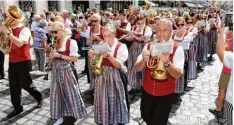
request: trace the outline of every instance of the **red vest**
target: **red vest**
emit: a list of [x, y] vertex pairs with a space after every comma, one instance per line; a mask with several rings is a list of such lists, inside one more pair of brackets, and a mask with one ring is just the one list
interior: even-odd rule
[[[103, 27], [101, 25], [99, 33], [100, 31], [100, 34], [96, 36], [100, 37], [102, 40], [103, 38], [103, 32], [102, 34], [103, 30]], [[90, 36], [91, 36], [93, 31], [92, 30], [92, 25], [90, 28]]]
[[[168, 79], [167, 79], [163, 81], [154, 80], [151, 75], [151, 72], [155, 70], [156, 69], [151, 69], [146, 66], [144, 74], [143, 87], [146, 92], [151, 95], [156, 96], [162, 96], [174, 93], [176, 86], [176, 79], [175, 79], [168, 74]], [[173, 58], [176, 50], [178, 46], [179, 45], [174, 44], [173, 51], [173, 52], [170, 56], [170, 60], [171, 62]], [[149, 43], [147, 47], [148, 50], [150, 50], [151, 43]], [[153, 64], [155, 65], [158, 63], [156, 62]], [[151, 57], [150, 58], [151, 60]]]
[[[111, 62], [108, 60], [110, 59], [104, 58], [102, 64], [102, 66], [113, 67], [115, 68]], [[116, 46], [113, 57], [116, 58], [118, 49], [118, 48], [123, 44], [118, 42], [118, 44]]]
[[[69, 56], [70, 52], [70, 46], [71, 38], [68, 38], [66, 42], [66, 50], [62, 52], [61, 51], [57, 53], [59, 53], [63, 55]], [[59, 58], [58, 58], [55, 60], [64, 60]]]
[[[116, 33], [116, 37], [119, 38], [125, 34], [126, 33], [121, 32], [123, 31], [117, 30]], [[120, 28], [124, 28], [125, 29], [128, 23], [129, 22], [125, 22], [121, 23], [121, 24]]]
[[[23, 45], [21, 48], [18, 47], [13, 43], [12, 42], [11, 53], [9, 55], [9, 62], [14, 63], [20, 62], [24, 61], [31, 60], [29, 49], [30, 47], [30, 39], [29, 37], [28, 43]], [[22, 30], [23, 30], [24, 26], [20, 27], [18, 27], [14, 29], [12, 29], [13, 33], [14, 36], [18, 38], [19, 38], [19, 35]], [[11, 45], [11, 42], [9, 42], [10, 43]]]

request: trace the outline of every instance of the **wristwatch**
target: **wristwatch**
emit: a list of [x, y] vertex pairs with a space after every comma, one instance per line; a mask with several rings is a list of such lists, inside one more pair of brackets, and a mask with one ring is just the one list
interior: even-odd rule
[[164, 65], [165, 68], [169, 68], [171, 64], [171, 62], [169, 61], [165, 64]]

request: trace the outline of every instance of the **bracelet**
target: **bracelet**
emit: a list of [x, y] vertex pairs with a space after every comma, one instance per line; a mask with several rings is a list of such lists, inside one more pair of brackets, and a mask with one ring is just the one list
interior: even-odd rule
[[62, 58], [62, 54], [60, 54], [60, 60]]

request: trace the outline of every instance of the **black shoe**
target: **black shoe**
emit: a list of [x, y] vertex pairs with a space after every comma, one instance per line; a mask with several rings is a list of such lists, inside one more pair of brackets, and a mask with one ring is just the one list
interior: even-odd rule
[[209, 109], [210, 112], [214, 115], [219, 118], [222, 118], [223, 116], [223, 111], [218, 111], [215, 109]]
[[20, 114], [23, 110], [19, 111], [14, 111], [16, 110], [13, 111], [7, 115], [7, 119], [13, 118], [14, 117]]
[[42, 101], [39, 101], [37, 105], [36, 104], [35, 108], [42, 108], [44, 104], [44, 103], [43, 99]]

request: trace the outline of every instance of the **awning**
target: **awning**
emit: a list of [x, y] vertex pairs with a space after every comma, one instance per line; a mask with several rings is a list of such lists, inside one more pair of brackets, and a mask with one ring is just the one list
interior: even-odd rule
[[188, 7], [197, 8], [197, 7], [194, 3], [190, 3], [184, 2], [184, 5], [185, 3]]

